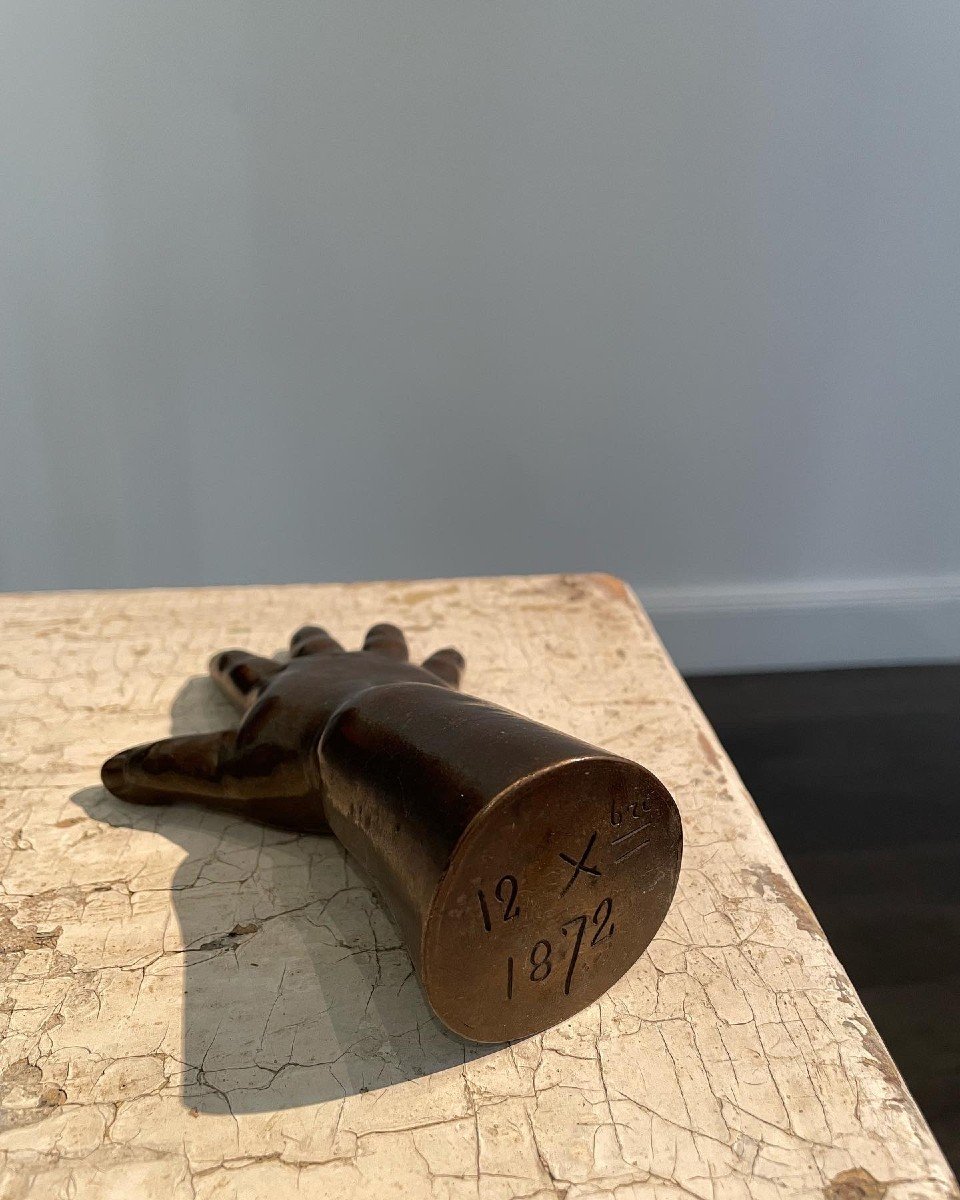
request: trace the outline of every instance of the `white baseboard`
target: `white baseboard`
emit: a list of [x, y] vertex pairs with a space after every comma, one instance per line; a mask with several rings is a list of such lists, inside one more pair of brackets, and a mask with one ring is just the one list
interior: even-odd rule
[[876, 580], [814, 581], [809, 583], [650, 589], [636, 589], [679, 668], [686, 673], [763, 670], [796, 667], [821, 667], [912, 662], [960, 661], [960, 574]]

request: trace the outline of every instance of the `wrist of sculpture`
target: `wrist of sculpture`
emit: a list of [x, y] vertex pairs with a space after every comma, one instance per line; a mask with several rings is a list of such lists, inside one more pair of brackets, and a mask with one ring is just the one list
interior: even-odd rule
[[369, 689], [339, 711], [321, 740], [320, 759], [327, 818], [333, 832], [375, 882], [396, 920], [433, 1012], [454, 1032], [473, 1041], [496, 1042], [529, 1036], [573, 1015], [607, 991], [637, 961], [664, 919], [677, 885], [682, 843], [679, 814], [666, 788], [645, 768], [489, 703], [429, 685], [410, 683]]

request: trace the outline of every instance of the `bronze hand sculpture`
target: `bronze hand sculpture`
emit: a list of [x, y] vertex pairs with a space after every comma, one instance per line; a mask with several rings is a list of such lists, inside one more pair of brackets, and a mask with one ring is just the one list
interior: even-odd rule
[[453, 648], [436, 652], [419, 667], [409, 663], [405, 639], [398, 628], [383, 623], [370, 629], [361, 651], [347, 652], [323, 630], [308, 625], [293, 635], [289, 664], [232, 649], [215, 656], [209, 667], [216, 682], [245, 713], [238, 729], [169, 739], [120, 752], [102, 766], [103, 783], [117, 797], [144, 805], [189, 800], [301, 831], [335, 834], [375, 881], [397, 922], [429, 1002], [440, 1020], [461, 1036], [483, 1042], [510, 1040], [540, 1031], [591, 1004], [632, 966], [663, 922], [677, 884], [682, 844], [679, 814], [666, 788], [645, 768], [506, 710], [456, 691], [464, 661]]

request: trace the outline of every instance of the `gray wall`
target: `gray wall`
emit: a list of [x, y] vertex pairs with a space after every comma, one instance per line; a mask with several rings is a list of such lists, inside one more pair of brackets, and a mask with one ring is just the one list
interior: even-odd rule
[[960, 10], [955, 3], [632, 0], [621, 3], [350, 1], [2, 2], [0, 241], [2, 256], [0, 511], [0, 588], [14, 589], [603, 569], [625, 576], [648, 600], [685, 667], [960, 656], [960, 413]]

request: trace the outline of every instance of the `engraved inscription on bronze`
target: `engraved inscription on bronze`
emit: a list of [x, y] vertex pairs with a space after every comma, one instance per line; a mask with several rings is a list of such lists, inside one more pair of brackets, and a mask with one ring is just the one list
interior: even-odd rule
[[662, 923], [676, 888], [682, 845], [679, 814], [667, 790], [648, 770], [628, 760], [457, 690], [464, 663], [456, 649], [439, 650], [419, 666], [409, 663], [405, 639], [398, 628], [384, 624], [371, 628], [360, 651], [347, 652], [319, 627], [306, 626], [293, 636], [289, 664], [234, 649], [216, 655], [209, 666], [214, 679], [244, 713], [238, 728], [157, 742], [123, 751], [103, 765], [103, 784], [118, 797], [143, 805], [188, 800], [304, 832], [335, 834], [368, 873], [393, 913], [433, 1011], [453, 1032], [475, 1041], [494, 1042], [528, 1036], [575, 1014], [603, 994], [634, 964]]

